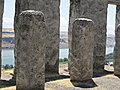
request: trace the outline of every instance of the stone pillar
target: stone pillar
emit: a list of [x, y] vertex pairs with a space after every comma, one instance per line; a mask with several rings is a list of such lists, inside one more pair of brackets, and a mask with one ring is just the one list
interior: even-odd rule
[[107, 0], [70, 0], [70, 14], [69, 29], [69, 43], [72, 39], [72, 35], [71, 34], [72, 28], [72, 24], [76, 18], [90, 18], [95, 23], [94, 28], [95, 26], [95, 38], [94, 53], [93, 58], [94, 56], [94, 73], [102, 73], [104, 70], [104, 64], [105, 56], [106, 40], [106, 33], [107, 29], [106, 31], [107, 15]]
[[42, 12], [38, 11], [28, 10], [29, 11], [24, 11], [20, 14], [18, 23], [19, 25], [19, 27], [16, 34], [17, 52], [17, 58], [16, 56], [17, 64], [17, 71], [16, 84], [17, 90], [44, 90], [45, 78], [45, 60], [46, 42], [46, 25], [44, 20], [44, 16]]
[[60, 4], [60, 0], [16, 0], [16, 7], [15, 22], [15, 30], [17, 30], [18, 26], [17, 27], [18, 23], [17, 23], [19, 19], [18, 16], [19, 15], [21, 11], [28, 10], [33, 10], [42, 11], [45, 15], [45, 19], [47, 26], [47, 33], [48, 33], [47, 38], [48, 42], [47, 40], [48, 45], [47, 43], [46, 58], [46, 66], [45, 64], [46, 68], [45, 68], [47, 73], [48, 72], [49, 72], [53, 74], [53, 73], [57, 73], [58, 75], [59, 67], [59, 35], [60, 19], [60, 12], [59, 8]]
[[71, 46], [69, 54], [69, 65], [70, 77], [71, 81], [80, 81], [80, 82], [88, 80], [92, 80], [93, 72], [93, 59], [94, 43], [94, 36], [93, 21], [89, 19], [81, 18], [77, 19], [76, 19], [74, 23], [73, 21], [71, 36], [72, 34], [72, 39], [70, 43], [70, 48]]
[[114, 74], [118, 76], [120, 76], [120, 23], [116, 29], [115, 34], [115, 40], [116, 42], [114, 50]]
[[[117, 5], [116, 8], [116, 28], [117, 28], [117, 27], [120, 23], [120, 5]], [[116, 29], [116, 30], [117, 30], [117, 29]]]
[[115, 36], [115, 40], [116, 42], [114, 50], [114, 74], [118, 76], [119, 74], [120, 76], [120, 69], [119, 71], [120, 66], [119, 57], [119, 48], [120, 44], [119, 46], [120, 35], [119, 37], [120, 29], [120, 5], [117, 5], [116, 8], [116, 23]]
[[4, 9], [4, 0], [0, 0], [0, 39], [1, 37], [0, 42], [0, 79], [1, 77], [1, 70], [2, 62], [1, 64], [2, 60], [1, 53], [2, 41], [2, 21]]

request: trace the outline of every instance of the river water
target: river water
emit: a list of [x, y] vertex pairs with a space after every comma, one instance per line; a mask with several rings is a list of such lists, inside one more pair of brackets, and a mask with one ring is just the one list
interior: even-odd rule
[[[14, 65], [14, 50], [12, 49], [2, 49], [2, 65], [7, 65], [5, 64]], [[60, 59], [67, 58], [68, 58], [68, 54], [69, 50], [67, 49], [60, 49], [59, 54], [60, 52], [59, 57]], [[112, 53], [114, 49], [114, 47], [107, 47], [106, 50], [106, 54]]]

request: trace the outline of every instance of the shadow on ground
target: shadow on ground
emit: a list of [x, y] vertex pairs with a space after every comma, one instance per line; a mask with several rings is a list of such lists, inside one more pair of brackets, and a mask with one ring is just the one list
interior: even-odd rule
[[75, 87], [86, 88], [92, 88], [97, 87], [97, 84], [92, 80], [88, 80], [80, 82], [72, 81], [71, 82]]
[[[97, 87], [97, 84], [92, 80], [89, 80], [81, 82], [71, 81], [71, 82], [74, 87], [85, 88], [92, 88]], [[71, 77], [68, 75], [56, 75], [58, 76], [50, 77], [45, 78], [45, 82], [49, 82], [57, 80], [69, 79]], [[13, 83], [12, 85], [10, 81], [3, 80], [0, 80], [0, 88], [5, 88], [13, 86], [15, 86]], [[106, 70], [102, 73], [94, 74], [94, 78], [104, 77], [103, 76], [114, 74], [113, 73], [113, 71], [106, 71]], [[120, 76], [117, 77], [120, 79]], [[98, 84], [98, 86], [99, 86], [99, 85]]]
[[0, 88], [4, 88], [14, 86], [14, 85], [9, 82], [11, 81], [1, 80], [0, 81]]
[[116, 75], [116, 78], [117, 76], [120, 80], [120, 75]]
[[103, 70], [105, 71], [101, 73], [95, 73], [93, 74], [93, 78], [101, 77], [104, 76], [109, 75], [115, 73], [112, 71]]
[[[79, 82], [77, 81], [71, 81], [71, 82], [74, 87], [87, 88], [92, 88], [97, 87], [96, 83], [92, 80], [88, 80], [86, 81]], [[58, 80], [67, 79], [71, 77], [68, 75], [58, 75], [60, 76], [48, 77], [47, 77], [45, 81], [48, 82]]]
[[45, 82], [48, 82], [57, 80], [70, 78], [70, 76], [66, 75], [57, 75], [59, 76], [49, 77], [45, 78]]
[[[6, 81], [8, 80], [0, 80], [0, 88], [5, 88], [13, 86], [17, 85], [15, 83], [14, 84], [12, 80]], [[46, 82], [54, 81], [57, 80], [70, 78], [70, 76], [62, 75], [58, 75], [60, 76], [48, 77], [46, 78], [45, 81]]]

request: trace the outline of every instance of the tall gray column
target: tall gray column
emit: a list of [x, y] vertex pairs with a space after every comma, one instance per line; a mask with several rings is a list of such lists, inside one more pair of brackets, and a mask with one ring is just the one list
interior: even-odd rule
[[94, 43], [94, 34], [93, 21], [89, 19], [82, 18], [78, 18], [80, 19], [77, 19], [73, 22], [71, 36], [72, 34], [72, 39], [70, 43], [70, 48], [71, 46], [69, 54], [69, 63], [70, 79], [73, 81], [82, 81], [91, 80], [93, 75], [93, 59]]
[[3, 18], [4, 6], [4, 0], [0, 0], [0, 39], [1, 37], [0, 42], [0, 79], [1, 77], [1, 67], [2, 63], [1, 65], [2, 60], [1, 53], [2, 41], [2, 23], [3, 19], [1, 18]]
[[[95, 23], [94, 27], [95, 25], [95, 38], [94, 53], [93, 58], [94, 56], [94, 73], [100, 73], [104, 71], [104, 64], [105, 56], [106, 40], [106, 31], [107, 15], [107, 1], [109, 0], [70, 0], [70, 14], [69, 29], [69, 43], [72, 39], [72, 37], [71, 33], [72, 29], [70, 28], [72, 28], [72, 24], [76, 18], [90, 18]], [[69, 48], [71, 48], [70, 46]]]
[[47, 30], [46, 29], [46, 25], [44, 20], [44, 16], [42, 12], [38, 11], [34, 11], [28, 10], [29, 11], [25, 11], [20, 14], [18, 24], [19, 24], [18, 27], [16, 35], [17, 51], [17, 58], [16, 56], [17, 64], [17, 70], [16, 84], [17, 90], [44, 90], [45, 78], [45, 60], [46, 42], [47, 42], [46, 35]]
[[116, 23], [115, 36], [115, 40], [116, 42], [114, 50], [114, 74], [116, 75], [120, 75], [120, 69], [119, 71], [120, 66], [119, 57], [119, 50], [120, 44], [119, 46], [120, 35], [119, 37], [120, 31], [120, 5], [117, 5], [116, 8]]
[[60, 12], [59, 8], [60, 4], [60, 0], [16, 0], [16, 7], [15, 22], [15, 30], [17, 30], [18, 26], [17, 27], [18, 23], [17, 23], [19, 19], [18, 16], [19, 15], [21, 11], [28, 10], [33, 10], [42, 11], [45, 15], [45, 19], [47, 26], [47, 41], [48, 39], [47, 43], [46, 58], [46, 72], [54, 73], [58, 73], [59, 69], [59, 34], [60, 18]]
[[117, 5], [116, 8], [116, 29], [117, 27], [120, 23], [120, 5]]
[[120, 24], [119, 24], [116, 29], [115, 34], [115, 40], [116, 42], [114, 50], [114, 74], [118, 76], [120, 76]]

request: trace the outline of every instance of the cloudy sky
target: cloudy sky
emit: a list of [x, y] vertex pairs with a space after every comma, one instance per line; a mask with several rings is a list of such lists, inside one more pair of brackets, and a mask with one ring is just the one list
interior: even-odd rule
[[[14, 17], [15, 9], [15, 0], [5, 0], [5, 7], [4, 5], [5, 8], [3, 18], [3, 28], [13, 28]], [[60, 13], [61, 11], [60, 16], [61, 14], [60, 19], [60, 31], [68, 31], [68, 27], [69, 15], [69, 0], [61, 0], [61, 2], [60, 11], [61, 9]], [[114, 34], [115, 22], [115, 18], [116, 6], [114, 5], [109, 5], [108, 10], [107, 25], [107, 30], [108, 28], [107, 33], [110, 34]]]

